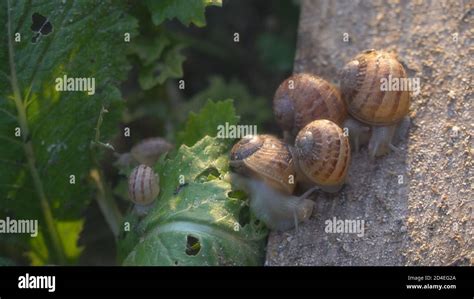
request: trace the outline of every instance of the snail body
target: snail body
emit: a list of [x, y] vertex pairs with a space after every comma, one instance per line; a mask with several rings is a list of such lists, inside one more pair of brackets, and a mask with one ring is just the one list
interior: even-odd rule
[[345, 181], [350, 163], [351, 159], [351, 155], [349, 139], [338, 125], [328, 120], [315, 120], [304, 127], [297, 135], [294, 148], [295, 163], [298, 176], [298, 181], [302, 181], [309, 185], [315, 185], [320, 187], [323, 191], [330, 192], [337, 192], [341, 188]]
[[149, 138], [143, 140], [134, 146], [132, 148], [130, 152], [131, 156], [137, 161], [141, 164], [144, 164], [151, 167], [156, 163], [161, 155], [169, 151], [173, 148], [173, 145], [164, 139], [159, 137], [155, 137]]
[[370, 125], [364, 124], [352, 117], [348, 117], [343, 124], [343, 128], [348, 130], [347, 131], [350, 142], [351, 148], [357, 152], [359, 152], [360, 146], [368, 144], [371, 134], [371, 130]]
[[160, 190], [159, 185], [159, 176], [154, 172], [152, 168], [146, 165], [142, 164], [134, 168], [131, 173], [129, 177], [129, 182], [128, 187], [129, 193], [129, 197], [132, 202], [139, 206], [147, 206], [151, 204], [156, 198], [159, 194]]
[[258, 135], [249, 137], [245, 137], [235, 144], [231, 151], [230, 164], [233, 173], [231, 177], [232, 184], [250, 194], [250, 208], [255, 215], [271, 229], [280, 230], [286, 230], [296, 226], [298, 222], [305, 221], [312, 213], [314, 203], [305, 196], [298, 197], [292, 195], [295, 187], [294, 177], [295, 173], [292, 155], [288, 145], [277, 138], [270, 135]]
[[263, 181], [258, 179], [245, 177], [238, 174], [232, 173], [231, 178], [232, 184], [238, 188], [242, 189], [250, 195], [250, 208], [257, 218], [264, 223], [269, 228], [273, 230], [282, 231], [288, 230], [297, 227], [298, 223], [306, 221], [312, 214], [314, 206], [314, 202], [308, 199], [306, 194], [300, 197], [280, 192], [273, 188]]
[[161, 155], [171, 150], [174, 146], [163, 138], [159, 137], [153, 137], [145, 139], [134, 145], [130, 151], [122, 154], [114, 153], [117, 159], [114, 164], [118, 168], [121, 173], [125, 174], [129, 173], [131, 169], [140, 164], [143, 164], [152, 167], [156, 164]]
[[343, 101], [337, 88], [322, 78], [306, 73], [302, 73], [293, 75], [281, 83], [276, 92], [273, 101], [273, 111], [277, 122], [283, 130], [286, 141], [291, 141], [298, 132], [301, 129], [311, 121], [319, 119], [328, 119], [340, 125], [342, 124], [347, 115], [347, 110]]
[[405, 79], [407, 76], [403, 66], [398, 61], [395, 55], [384, 51], [368, 50], [358, 55], [345, 65], [340, 74], [341, 80], [341, 94], [350, 115], [362, 123], [370, 125], [372, 133], [369, 142], [369, 156], [373, 158], [387, 153], [390, 148], [394, 149], [392, 142], [393, 136], [398, 124], [404, 119], [408, 112], [410, 100], [410, 95], [408, 90], [383, 90], [381, 81], [386, 80], [390, 77], [401, 79]]

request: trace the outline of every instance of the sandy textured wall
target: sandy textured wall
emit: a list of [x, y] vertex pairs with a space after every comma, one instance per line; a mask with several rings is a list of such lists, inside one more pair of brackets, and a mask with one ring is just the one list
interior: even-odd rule
[[[472, 83], [474, 49], [473, 44], [474, 22], [473, 1], [323, 1], [305, 0], [302, 4], [294, 71], [315, 73], [337, 84], [337, 72], [353, 56], [364, 49], [373, 48], [397, 52], [410, 77], [418, 77], [421, 81], [421, 93], [412, 99], [410, 114], [412, 122], [406, 139], [398, 145], [403, 151], [369, 162], [366, 149], [354, 155], [347, 186], [337, 196], [318, 195], [315, 213], [310, 221], [300, 226], [298, 232], [272, 233], [268, 243], [267, 265], [468, 265], [474, 263], [473, 246], [474, 169], [473, 164], [474, 100]], [[342, 219], [365, 219], [365, 237], [358, 237], [353, 234], [329, 234], [324, 232], [326, 220], [335, 217]], [[349, 42], [344, 41], [345, 33], [349, 34]]]

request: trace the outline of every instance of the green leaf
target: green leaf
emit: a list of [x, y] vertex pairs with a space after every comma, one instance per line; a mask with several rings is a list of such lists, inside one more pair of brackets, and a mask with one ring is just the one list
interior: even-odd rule
[[[55, 224], [61, 236], [61, 241], [66, 255], [67, 263], [72, 264], [76, 263], [83, 249], [83, 247], [78, 246], [77, 242], [83, 227], [84, 221], [82, 220], [68, 221], [57, 221]], [[35, 266], [44, 265], [48, 264], [51, 260], [46, 242], [44, 236], [40, 231], [36, 237], [32, 237], [30, 242], [31, 248], [27, 254], [31, 261], [31, 264]]]
[[[230, 125], [236, 125], [239, 120], [233, 105], [233, 100], [229, 99], [228, 100], [215, 102], [208, 100], [205, 106], [198, 113], [190, 112], [188, 120], [183, 131], [178, 133], [178, 140], [179, 144], [193, 145], [195, 143], [206, 135], [214, 137], [217, 135], [219, 126], [223, 126], [227, 123]], [[225, 139], [230, 142], [233, 139]]]
[[[119, 236], [119, 241], [117, 244], [117, 260], [119, 264], [122, 264], [125, 259], [139, 242], [140, 236], [143, 232], [138, 230], [140, 229], [139, 223], [139, 219], [137, 215], [133, 213], [130, 213], [125, 216], [122, 226], [124, 228]], [[124, 191], [126, 192], [122, 194], [128, 194], [128, 191]]]
[[149, 9], [152, 15], [152, 20], [155, 25], [159, 25], [166, 20], [170, 20], [176, 18], [182, 23], [187, 26], [192, 23], [199, 27], [202, 27], [206, 25], [205, 14], [205, 10], [206, 6], [214, 5], [217, 6], [222, 6], [222, 0], [162, 0], [158, 1], [154, 0], [147, 0], [146, 5]]
[[[46, 240], [53, 232], [46, 222], [60, 224], [64, 221], [77, 221], [94, 194], [85, 182], [93, 165], [89, 149], [95, 133], [95, 124], [102, 105], [110, 111], [101, 128], [102, 140], [107, 141], [115, 130], [122, 113], [123, 102], [117, 85], [126, 77], [129, 67], [126, 57], [126, 44], [124, 40], [124, 33], [136, 34], [137, 21], [125, 14], [125, 6], [116, 2], [96, 1], [51, 1], [40, 1], [33, 5], [28, 1], [0, 1], [0, 21], [4, 29], [11, 28], [9, 33], [1, 36], [0, 59], [0, 138], [5, 145], [0, 148], [0, 192], [3, 196], [0, 200], [0, 216], [10, 215], [16, 218], [40, 220], [40, 231], [44, 231]], [[95, 94], [89, 95], [83, 91], [56, 91], [56, 79], [66, 75], [70, 78], [95, 78]], [[52, 26], [52, 32], [40, 36], [31, 30], [33, 13], [44, 15]], [[30, 135], [23, 141], [26, 136], [15, 137], [15, 127], [28, 127]], [[15, 33], [21, 34], [21, 41], [15, 42]], [[70, 175], [75, 175], [75, 184], [70, 183]], [[27, 154], [26, 148], [30, 145], [33, 151]], [[12, 49], [10, 52], [8, 40], [12, 40]], [[13, 58], [13, 63], [8, 62], [9, 53]], [[20, 94], [13, 94], [16, 88]], [[25, 119], [20, 117], [24, 111]], [[12, 77], [12, 73], [16, 73], [16, 78]], [[64, 240], [70, 237], [60, 236]], [[51, 245], [49, 239], [45, 244]]]
[[209, 87], [194, 95], [183, 111], [197, 111], [199, 107], [202, 107], [208, 99], [215, 99], [219, 100], [229, 98], [233, 99], [237, 114], [242, 116], [240, 123], [248, 125], [255, 125], [260, 126], [266, 122], [272, 121], [273, 117], [271, 103], [271, 101], [267, 101], [264, 97], [259, 97], [251, 94], [245, 85], [236, 79], [232, 79], [227, 83], [222, 77], [214, 76], [209, 79]]
[[144, 66], [148, 66], [160, 58], [165, 48], [169, 46], [171, 42], [167, 35], [160, 32], [156, 32], [152, 38], [146, 36], [142, 36], [138, 38], [132, 44], [131, 42], [129, 52], [137, 55]]
[[[224, 178], [228, 170], [228, 154], [229, 146], [218, 139], [206, 136], [192, 147], [182, 145], [173, 159], [157, 164], [155, 170], [160, 176], [160, 184], [161, 192], [148, 215], [120, 242], [131, 242], [135, 240], [136, 244], [124, 260], [124, 265], [263, 265], [265, 241], [268, 231], [249, 211], [248, 202], [238, 198], [228, 197], [232, 190], [229, 182]], [[180, 186], [180, 176], [186, 182]]]
[[182, 65], [185, 59], [185, 58], [180, 52], [183, 47], [181, 44], [177, 44], [170, 48], [166, 50], [161, 60], [148, 65], [144, 65], [140, 71], [139, 78], [139, 82], [141, 87], [146, 90], [153, 88], [156, 84], [162, 84], [169, 78], [181, 78], [183, 75]]

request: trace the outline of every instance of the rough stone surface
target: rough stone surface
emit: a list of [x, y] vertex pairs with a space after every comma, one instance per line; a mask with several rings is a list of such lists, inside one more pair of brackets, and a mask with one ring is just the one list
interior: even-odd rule
[[[299, 226], [298, 231], [272, 232], [269, 238], [266, 265], [474, 265], [473, 220], [474, 196], [473, 145], [474, 114], [472, 82], [474, 49], [472, 43], [474, 28], [473, 1], [317, 1], [307, 0], [302, 3], [294, 72], [312, 72], [338, 84], [337, 73], [349, 59], [364, 49], [383, 49], [397, 53], [409, 76], [421, 78], [421, 93], [412, 98], [410, 110], [411, 124], [407, 134], [398, 145], [401, 151], [372, 161], [368, 159], [366, 147], [354, 154], [347, 185], [340, 193], [333, 196], [317, 194], [315, 212], [309, 221]], [[359, 238], [354, 234], [337, 234], [325, 233], [325, 221], [334, 217], [341, 219], [360, 219], [365, 221], [365, 235]], [[343, 42], [344, 32], [349, 34], [349, 42]]]

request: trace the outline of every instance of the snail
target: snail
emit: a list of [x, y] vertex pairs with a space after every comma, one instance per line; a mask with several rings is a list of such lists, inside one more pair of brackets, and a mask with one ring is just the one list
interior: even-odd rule
[[383, 90], [382, 85], [382, 79], [387, 80], [391, 77], [401, 79], [405, 79], [407, 76], [403, 66], [399, 62], [394, 54], [382, 51], [371, 50], [367, 50], [357, 56], [344, 66], [340, 73], [340, 81], [342, 98], [346, 104], [349, 114], [357, 120], [344, 123], [349, 127], [349, 133], [355, 142], [363, 140], [365, 138], [357, 136], [357, 131], [367, 135], [367, 127], [370, 126], [371, 135], [368, 144], [369, 156], [372, 158], [383, 155], [391, 150], [398, 150], [393, 144], [393, 138], [400, 123], [407, 121], [407, 116], [410, 100], [410, 96], [409, 91], [401, 91]]
[[129, 177], [128, 186], [129, 196], [130, 200], [134, 203], [138, 213], [142, 214], [147, 211], [150, 206], [157, 197], [160, 191], [159, 184], [159, 176], [154, 172], [152, 168], [143, 164], [141, 164], [133, 169]]
[[338, 89], [328, 82], [321, 78], [307, 73], [302, 73], [293, 75], [281, 83], [274, 96], [273, 103], [273, 111], [277, 122], [284, 132], [284, 138], [287, 142], [291, 142], [298, 131], [310, 122], [317, 119], [328, 119], [341, 126], [347, 115], [347, 110], [338, 90]]
[[[383, 79], [388, 80], [392, 77], [402, 80], [407, 77], [403, 67], [394, 55], [383, 51], [367, 50], [345, 65], [341, 72], [341, 91], [323, 79], [307, 73], [295, 74], [281, 83], [276, 92], [273, 101], [273, 111], [277, 122], [284, 132], [284, 140], [290, 144], [294, 138], [294, 146], [289, 145], [270, 135], [260, 135], [244, 137], [231, 150], [230, 165], [233, 172], [231, 176], [231, 181], [251, 194], [250, 209], [271, 229], [286, 230], [309, 218], [315, 205], [308, 197], [315, 190], [320, 189], [327, 192], [338, 192], [345, 182], [351, 159], [351, 146], [357, 151], [361, 145], [368, 143], [368, 150], [371, 158], [385, 154], [391, 150], [398, 150], [393, 144], [397, 138], [401, 138], [407, 130], [409, 123], [408, 113], [410, 98], [409, 91], [382, 89]], [[308, 191], [299, 197], [292, 195], [295, 188], [295, 180], [304, 187], [313, 186]], [[349, 137], [342, 131], [341, 126], [349, 130]]]
[[279, 191], [288, 194], [292, 194], [295, 188], [294, 177], [295, 176], [292, 157], [287, 145], [277, 138], [270, 135], [254, 135], [242, 138], [231, 150], [230, 165], [235, 172], [248, 176], [258, 177], [258, 178]]
[[278, 230], [287, 230], [296, 226], [300, 222], [307, 220], [312, 213], [314, 202], [308, 199], [311, 190], [299, 197], [292, 195], [295, 188], [295, 175], [293, 159], [288, 145], [272, 135], [256, 135], [244, 137], [232, 147], [230, 157], [230, 167], [235, 172], [231, 174], [231, 180], [234, 185], [250, 194], [250, 208], [255, 215], [271, 229]]
[[164, 139], [159, 137], [155, 137], [151, 138], [145, 139], [139, 143], [132, 147], [130, 153], [135, 160], [142, 164], [147, 165], [151, 167], [156, 163], [161, 155], [169, 151], [173, 148], [173, 145]]
[[137, 144], [133, 146], [130, 152], [120, 154], [114, 153], [117, 159], [114, 165], [124, 174], [128, 173], [131, 168], [137, 165], [142, 164], [152, 167], [155, 165], [161, 155], [173, 149], [174, 146], [163, 138], [159, 137], [151, 137], [153, 138], [148, 138], [141, 141]]
[[297, 179], [309, 185], [315, 185], [320, 187], [323, 191], [330, 192], [336, 192], [340, 190], [345, 181], [351, 158], [350, 144], [348, 138], [337, 124], [329, 120], [315, 120], [305, 126], [298, 134], [295, 141], [294, 152], [296, 170], [298, 175]]

